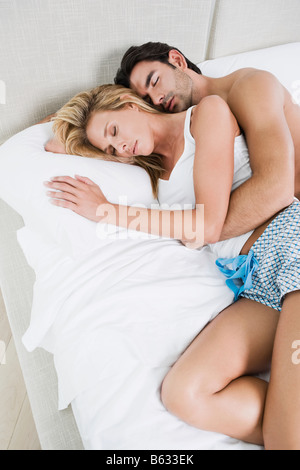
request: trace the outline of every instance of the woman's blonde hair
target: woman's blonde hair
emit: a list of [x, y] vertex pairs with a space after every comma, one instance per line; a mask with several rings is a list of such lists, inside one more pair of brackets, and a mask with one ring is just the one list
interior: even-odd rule
[[124, 109], [129, 104], [136, 104], [142, 111], [157, 114], [161, 113], [147, 103], [131, 90], [119, 85], [102, 85], [80, 93], [75, 96], [58, 111], [54, 120], [53, 129], [55, 134], [59, 141], [65, 145], [66, 151], [69, 154], [105, 159], [111, 161], [118, 161], [124, 163], [128, 163], [142, 167], [149, 175], [154, 196], [157, 197], [158, 189], [158, 181], [165, 170], [162, 165], [162, 157], [155, 154], [148, 156], [133, 156], [131, 159], [108, 155], [90, 143], [87, 137], [86, 129], [91, 115], [95, 112]]

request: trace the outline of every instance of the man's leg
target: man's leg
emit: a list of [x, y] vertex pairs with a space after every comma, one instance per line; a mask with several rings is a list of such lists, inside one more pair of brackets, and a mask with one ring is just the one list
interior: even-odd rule
[[249, 375], [269, 369], [271, 361], [274, 340], [279, 316], [279, 312], [256, 302], [246, 299], [241, 299], [222, 312], [199, 334], [175, 364], [166, 377], [162, 386], [162, 401], [169, 411], [191, 425], [206, 430], [218, 432], [246, 441], [262, 445], [262, 422], [267, 386], [267, 382]]
[[272, 362], [270, 383], [267, 395], [263, 429], [266, 449], [273, 450], [300, 450], [300, 290], [287, 295], [283, 305], [276, 334]]

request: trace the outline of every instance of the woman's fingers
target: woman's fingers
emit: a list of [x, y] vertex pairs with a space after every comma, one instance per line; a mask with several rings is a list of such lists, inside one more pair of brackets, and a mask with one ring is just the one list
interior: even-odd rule
[[[74, 209], [74, 205], [77, 205], [79, 188], [72, 184], [75, 180], [70, 177], [56, 177], [51, 179], [53, 180], [44, 182], [44, 185], [53, 191], [47, 191], [47, 195], [51, 198], [50, 202], [55, 205], [58, 205], [62, 207]], [[72, 207], [69, 205], [72, 204]]]
[[76, 180], [80, 181], [86, 184], [93, 185], [95, 185], [95, 183], [91, 180], [89, 178], [77, 175], [75, 175]]
[[50, 181], [44, 182], [44, 185], [52, 191], [47, 191], [47, 194], [50, 198], [50, 202], [55, 205], [73, 210], [76, 213], [93, 221], [99, 221], [99, 217], [97, 214], [97, 210], [100, 205], [108, 203], [108, 202], [99, 187], [88, 178], [79, 176], [75, 179], [68, 176], [52, 177]]
[[51, 180], [53, 182], [63, 182], [71, 185], [78, 188], [83, 187], [83, 184], [95, 185], [95, 183], [91, 180], [89, 178], [78, 175], [75, 175], [75, 179], [69, 176], [62, 176], [52, 177]]
[[56, 190], [61, 191], [72, 194], [76, 194], [79, 188], [68, 183], [59, 182], [53, 181], [49, 181], [51, 182], [44, 182], [44, 185], [47, 187], [51, 189], [55, 189]]
[[56, 176], [51, 178], [50, 179], [50, 183], [62, 183], [67, 184], [75, 188], [81, 189], [80, 188], [84, 187], [84, 183], [75, 178], [68, 176]]
[[59, 199], [68, 201], [72, 202], [76, 204], [78, 200], [77, 196], [74, 195], [68, 192], [58, 191], [47, 191], [47, 196], [48, 196], [52, 199]]
[[69, 176], [62, 176], [52, 177], [50, 181], [48, 181], [44, 182], [45, 185], [54, 188], [54, 189], [63, 190], [70, 192], [70, 188], [80, 189], [84, 189], [85, 188], [87, 184], [93, 186], [97, 186], [93, 181], [86, 177], [75, 175], [75, 179]]
[[77, 204], [73, 202], [61, 199], [52, 199], [51, 198], [50, 203], [59, 207], [69, 209], [73, 211], [73, 212], [77, 212]]

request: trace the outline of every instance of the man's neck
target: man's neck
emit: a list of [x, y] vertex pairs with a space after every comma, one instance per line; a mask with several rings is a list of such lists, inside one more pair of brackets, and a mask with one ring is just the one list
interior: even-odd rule
[[221, 96], [225, 101], [227, 95], [223, 78], [213, 78], [202, 75], [196, 74], [191, 78], [193, 79], [192, 102], [193, 105], [197, 105], [204, 97], [212, 95], [217, 95]]

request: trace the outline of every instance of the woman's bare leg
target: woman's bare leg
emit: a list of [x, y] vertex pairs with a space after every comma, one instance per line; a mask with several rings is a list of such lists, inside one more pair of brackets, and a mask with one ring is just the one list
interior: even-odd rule
[[274, 349], [272, 361], [270, 384], [267, 395], [264, 422], [263, 426], [265, 443], [266, 449], [273, 450], [300, 450], [300, 292], [298, 291], [287, 295], [284, 301], [282, 310], [275, 339]]
[[271, 361], [273, 346], [279, 315], [277, 311], [256, 302], [246, 299], [241, 299], [222, 312], [200, 333], [174, 365], [164, 380], [162, 387], [162, 401], [168, 410], [186, 422], [198, 428], [222, 433], [239, 439], [258, 444], [263, 444], [262, 431], [262, 422], [266, 393], [268, 384], [260, 379], [249, 375], [269, 369]]

